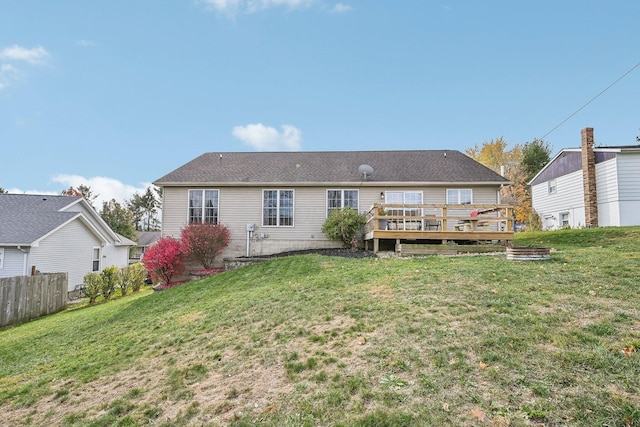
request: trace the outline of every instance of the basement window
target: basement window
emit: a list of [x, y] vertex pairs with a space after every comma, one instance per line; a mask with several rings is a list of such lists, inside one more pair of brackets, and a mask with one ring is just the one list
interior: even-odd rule
[[560, 227], [563, 228], [568, 227], [569, 225], [569, 213], [567, 212], [563, 212], [559, 214], [560, 218]]

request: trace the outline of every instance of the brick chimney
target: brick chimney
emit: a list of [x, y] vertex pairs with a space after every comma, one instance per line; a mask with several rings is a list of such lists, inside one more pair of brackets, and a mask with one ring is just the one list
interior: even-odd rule
[[593, 149], [594, 143], [593, 128], [586, 128], [581, 131], [582, 157], [583, 185], [585, 209], [585, 227], [598, 227], [598, 208], [596, 187], [595, 156]]

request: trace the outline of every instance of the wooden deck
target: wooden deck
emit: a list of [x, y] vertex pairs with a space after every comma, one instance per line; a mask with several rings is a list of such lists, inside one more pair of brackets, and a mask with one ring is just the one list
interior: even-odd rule
[[478, 243], [495, 242], [506, 244], [513, 240], [514, 232], [513, 207], [509, 205], [487, 205], [483, 204], [449, 205], [427, 204], [411, 205], [389, 204], [374, 204], [368, 211], [364, 234], [365, 248], [378, 252], [382, 243], [387, 246], [392, 245], [397, 248], [404, 242], [438, 242], [443, 244], [452, 243]]

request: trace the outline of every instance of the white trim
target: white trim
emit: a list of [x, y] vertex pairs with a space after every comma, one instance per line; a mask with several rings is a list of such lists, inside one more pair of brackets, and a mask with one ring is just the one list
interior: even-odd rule
[[4, 259], [4, 252], [5, 254], [4, 248], [0, 248], [0, 269], [3, 269]]
[[[120, 241], [118, 236], [101, 217], [96, 210], [84, 197], [80, 197], [79, 199], [71, 203], [60, 210], [60, 212], [68, 212], [68, 208], [69, 208], [79, 203], [84, 205], [86, 210], [93, 219], [95, 221], [102, 226], [102, 227], [110, 236], [114, 242]], [[86, 221], [92, 222], [91, 227], [96, 228], [94, 223], [84, 216]]]

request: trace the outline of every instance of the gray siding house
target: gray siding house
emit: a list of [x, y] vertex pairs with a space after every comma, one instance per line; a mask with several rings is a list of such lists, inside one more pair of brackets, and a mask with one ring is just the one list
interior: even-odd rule
[[68, 273], [68, 287], [70, 292], [81, 285], [85, 274], [92, 271], [101, 271], [104, 267], [112, 265], [123, 267], [128, 265], [128, 249], [136, 243], [113, 232], [109, 227], [83, 197], [46, 195], [0, 194], [0, 277], [8, 277], [30, 275], [35, 272], [48, 273]]
[[560, 151], [530, 182], [533, 208], [541, 218], [544, 230], [551, 230], [567, 227], [574, 228], [604, 226], [623, 226], [640, 225], [640, 149], [640, 145], [626, 146], [597, 146], [595, 142], [593, 128], [584, 128], [581, 137], [581, 148], [571, 148]]
[[231, 231], [231, 243], [224, 253], [224, 257], [265, 255], [292, 250], [337, 247], [337, 243], [327, 239], [320, 230], [331, 210], [349, 206], [363, 213], [369, 212], [372, 205], [383, 203], [399, 206], [436, 205], [494, 205], [500, 203], [500, 186], [511, 184], [508, 180], [458, 151], [452, 150], [419, 150], [411, 151], [280, 152], [210, 152], [202, 155], [153, 182], [163, 189], [162, 214], [162, 235], [179, 237], [181, 229], [190, 223], [202, 221], [225, 224]]

